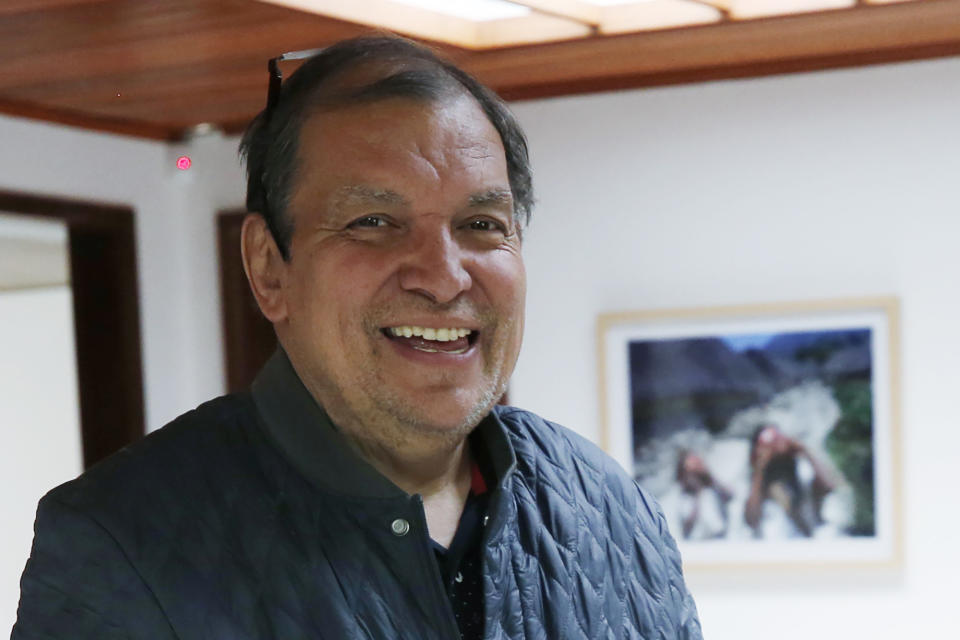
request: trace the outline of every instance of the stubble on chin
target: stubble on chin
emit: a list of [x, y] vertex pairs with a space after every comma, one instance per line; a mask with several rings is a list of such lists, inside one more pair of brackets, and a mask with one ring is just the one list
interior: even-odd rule
[[[450, 409], [452, 417], [447, 418], [431, 415], [428, 399], [418, 402], [396, 390], [380, 386], [375, 393], [368, 395], [375, 418], [365, 425], [363, 437], [389, 449], [399, 450], [410, 447], [453, 448], [459, 445], [489, 412], [503, 392], [504, 385], [489, 380], [474, 397], [462, 399], [465, 405], [462, 410]], [[437, 398], [439, 403], [451, 402], [450, 398]], [[454, 387], [448, 394], [455, 395], [459, 392]], [[454, 405], [459, 401], [452, 398]]]

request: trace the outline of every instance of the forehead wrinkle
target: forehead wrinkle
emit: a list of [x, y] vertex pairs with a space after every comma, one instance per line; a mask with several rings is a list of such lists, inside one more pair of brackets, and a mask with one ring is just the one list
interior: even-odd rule
[[480, 143], [476, 141], [473, 141], [469, 143], [458, 143], [455, 148], [471, 159], [482, 160], [495, 157], [496, 154], [491, 151], [488, 144], [484, 143]]

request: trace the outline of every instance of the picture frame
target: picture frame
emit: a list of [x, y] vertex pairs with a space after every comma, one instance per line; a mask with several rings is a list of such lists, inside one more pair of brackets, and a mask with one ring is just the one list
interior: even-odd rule
[[892, 297], [604, 313], [598, 317], [597, 334], [602, 446], [659, 502], [688, 569], [858, 567], [898, 567], [902, 556], [899, 419], [899, 302]]

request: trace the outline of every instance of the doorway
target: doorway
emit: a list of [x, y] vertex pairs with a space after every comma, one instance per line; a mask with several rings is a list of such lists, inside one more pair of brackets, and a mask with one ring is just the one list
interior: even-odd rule
[[128, 207], [4, 191], [0, 191], [0, 211], [34, 218], [61, 221], [65, 224], [72, 295], [73, 335], [76, 352], [76, 372], [83, 467], [88, 468], [105, 457], [142, 437], [144, 433], [144, 416], [138, 286], [133, 210]]

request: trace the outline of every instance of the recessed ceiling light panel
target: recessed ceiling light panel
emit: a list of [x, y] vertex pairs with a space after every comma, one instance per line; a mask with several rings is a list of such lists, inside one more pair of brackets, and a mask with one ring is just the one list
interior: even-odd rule
[[649, 0], [579, 0], [583, 3], [602, 7], [629, 4], [640, 4]]
[[419, 8], [474, 21], [484, 21], [520, 17], [531, 14], [531, 9], [503, 0], [392, 0], [396, 3]]

